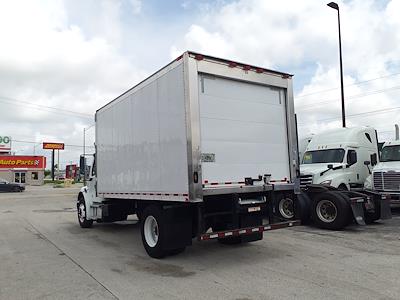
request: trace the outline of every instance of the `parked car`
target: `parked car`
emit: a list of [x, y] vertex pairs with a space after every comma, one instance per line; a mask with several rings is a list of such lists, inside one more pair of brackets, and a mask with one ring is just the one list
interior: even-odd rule
[[16, 183], [11, 183], [6, 180], [0, 178], [0, 192], [21, 192], [25, 190], [25, 189], [24, 185]]

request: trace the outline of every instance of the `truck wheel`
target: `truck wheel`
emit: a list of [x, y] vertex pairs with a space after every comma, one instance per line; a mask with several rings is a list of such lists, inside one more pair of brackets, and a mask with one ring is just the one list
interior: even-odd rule
[[323, 192], [323, 193], [316, 195], [313, 201], [311, 213], [311, 216], [316, 226], [325, 229], [338, 230], [342, 229], [349, 224], [351, 217], [351, 209], [349, 205], [346, 201], [340, 194], [333, 192]]
[[294, 212], [294, 202], [292, 198], [284, 196], [284, 197], [279, 200], [276, 204], [275, 206], [275, 210], [279, 217], [283, 219], [289, 220], [293, 219], [295, 215]]
[[302, 192], [300, 192], [302, 193], [297, 195], [297, 199], [298, 203], [297, 208], [299, 211], [299, 220], [300, 218], [302, 224], [306, 224], [309, 223], [310, 219], [310, 215], [311, 205], [312, 202], [310, 198], [306, 193]]
[[86, 217], [86, 205], [84, 199], [80, 198], [78, 203], [77, 205], [77, 209], [78, 219], [79, 223], [82, 228], [88, 228], [92, 227], [93, 223], [93, 220], [88, 220]]
[[141, 229], [142, 241], [145, 249], [149, 256], [155, 258], [162, 258], [169, 254], [164, 248], [163, 241], [163, 229], [165, 225], [162, 215], [162, 211], [160, 207], [154, 205], [150, 205], [144, 209], [141, 215]]

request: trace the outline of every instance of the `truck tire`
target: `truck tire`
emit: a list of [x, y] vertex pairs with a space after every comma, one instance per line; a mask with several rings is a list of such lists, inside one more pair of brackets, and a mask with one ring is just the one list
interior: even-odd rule
[[145, 208], [142, 212], [141, 217], [141, 233], [143, 245], [146, 251], [150, 257], [155, 258], [162, 258], [169, 254], [169, 251], [164, 249], [163, 236], [163, 232], [166, 225], [163, 218], [162, 209], [158, 206], [154, 205], [150, 205]]
[[88, 220], [86, 217], [86, 205], [84, 200], [83, 197], [80, 197], [77, 206], [77, 210], [78, 220], [81, 227], [82, 228], [88, 228], [92, 227], [93, 223], [93, 220]]
[[347, 226], [351, 219], [351, 209], [349, 203], [337, 192], [328, 191], [316, 195], [313, 200], [311, 212], [311, 216], [313, 221], [316, 226], [325, 229], [336, 230], [340, 230]]
[[275, 204], [275, 212], [277, 216], [281, 219], [288, 220], [290, 220], [294, 219], [295, 215], [294, 208], [294, 201], [292, 197], [287, 197], [286, 195], [282, 195]]
[[298, 200], [297, 206], [299, 218], [300, 219], [302, 224], [308, 224], [310, 220], [310, 216], [311, 206], [312, 202], [311, 199], [306, 193], [302, 192], [301, 193], [297, 195], [297, 202]]

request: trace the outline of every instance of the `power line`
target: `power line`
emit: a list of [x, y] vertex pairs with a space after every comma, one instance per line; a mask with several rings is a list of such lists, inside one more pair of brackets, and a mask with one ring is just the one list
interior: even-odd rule
[[[354, 117], [361, 116], [378, 114], [385, 113], [392, 111], [399, 110], [400, 108], [400, 107], [396, 107], [392, 108], [389, 108], [377, 110], [375, 110], [367, 112], [358, 113], [354, 114], [350, 114], [345, 117]], [[339, 117], [332, 117], [334, 118], [330, 118], [315, 120], [317, 122], [324, 121], [328, 121], [342, 119]], [[300, 122], [299, 126], [305, 126], [308, 124], [301, 124]]]
[[[54, 113], [66, 115], [75, 115], [78, 117], [88, 118], [92, 118], [94, 117], [90, 114], [82, 113], [65, 109], [64, 108], [48, 106], [44, 105], [36, 104], [31, 102], [23, 101], [8, 97], [2, 96], [0, 95], [1, 100], [0, 101], [1, 102], [12, 105], [18, 105], [33, 109], [39, 110], [46, 109], [48, 109], [44, 111], [51, 113]], [[35, 107], [27, 107], [26, 105], [37, 106]]]
[[[362, 81], [359, 81], [352, 84], [346, 85], [344, 86], [346, 87], [363, 84], [366, 83], [377, 80], [389, 77], [400, 75], [400, 71], [399, 73], [394, 73], [378, 77]], [[307, 97], [311, 95], [322, 93], [339, 89], [341, 87], [334, 87], [336, 88], [332, 88], [324, 90], [313, 92], [299, 96], [296, 96], [296, 98], [300, 98]]]
[[[389, 88], [378, 90], [369, 91], [362, 93], [346, 97], [346, 101], [350, 100], [364, 97], [381, 93], [384, 93], [395, 90], [399, 90], [400, 89], [400, 85], [398, 86], [394, 86]], [[312, 108], [316, 106], [321, 106], [319, 105], [329, 103], [339, 100], [338, 98], [335, 99], [327, 100], [306, 105], [300, 107], [296, 110], [309, 110], [306, 108]]]

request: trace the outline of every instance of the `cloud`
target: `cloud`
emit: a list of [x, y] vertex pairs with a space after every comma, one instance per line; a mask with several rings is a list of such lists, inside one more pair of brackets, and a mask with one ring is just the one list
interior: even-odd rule
[[[181, 42], [171, 48], [173, 53], [186, 48], [290, 72], [295, 74], [294, 80], [301, 83], [296, 92], [296, 108], [299, 119], [301, 135], [320, 132], [326, 129], [340, 126], [340, 99], [338, 61], [337, 18], [336, 12], [321, 2], [309, 0], [299, 1], [271, 1], [244, 0], [232, 2], [216, 9], [205, 11], [201, 20], [191, 26]], [[400, 110], [378, 114], [353, 115], [374, 110], [400, 106], [399, 90], [389, 88], [400, 86], [400, 76], [389, 76], [399, 71], [400, 53], [397, 46], [400, 42], [400, 2], [394, 0], [385, 2], [368, 0], [340, 1], [344, 66], [345, 95], [349, 126], [366, 125], [376, 126], [381, 132], [391, 130], [393, 123], [400, 122], [399, 115]], [[361, 84], [356, 83], [378, 77], [384, 77]], [[382, 134], [382, 138], [389, 138], [389, 135]]]
[[132, 10], [133, 14], [139, 14], [141, 12], [142, 4], [140, 0], [130, 0], [131, 6], [132, 6]]
[[[121, 30], [119, 19], [120, 4], [113, 1], [103, 1], [98, 9], [103, 13], [99, 14], [116, 36], [110, 37], [111, 32], [105, 32], [103, 28], [88, 35], [80, 25], [71, 22], [64, 1], [10, 1], [1, 3], [0, 12], [0, 35], [2, 39], [0, 55], [0, 104], [2, 133], [13, 135], [14, 140], [42, 141], [42, 139], [60, 141], [73, 145], [82, 143], [83, 128], [93, 123], [95, 110], [143, 78], [147, 72], [137, 67], [128, 59], [121, 54], [118, 41]], [[76, 147], [67, 152], [65, 159], [76, 161], [82, 150]], [[22, 148], [33, 150], [29, 144], [14, 142], [14, 148], [20, 152]], [[88, 132], [88, 142], [93, 144], [94, 130]], [[47, 109], [48, 106], [61, 108], [61, 110]], [[36, 105], [23, 104], [26, 102], [36, 103]], [[69, 113], [65, 111], [74, 111], [80, 114]]]

